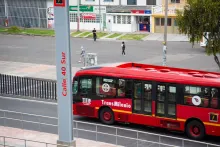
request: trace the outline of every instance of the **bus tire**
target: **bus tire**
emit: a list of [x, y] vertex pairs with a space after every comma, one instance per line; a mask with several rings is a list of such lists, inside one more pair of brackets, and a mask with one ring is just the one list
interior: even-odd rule
[[101, 122], [105, 124], [106, 124], [110, 125], [114, 123], [115, 119], [114, 121], [114, 115], [111, 109], [106, 107], [104, 109], [103, 107], [100, 111], [99, 117]]
[[205, 136], [205, 130], [204, 125], [200, 122], [196, 120], [191, 120], [193, 121], [188, 122], [186, 126], [186, 130], [187, 136], [191, 138], [196, 140], [200, 140], [204, 138]]

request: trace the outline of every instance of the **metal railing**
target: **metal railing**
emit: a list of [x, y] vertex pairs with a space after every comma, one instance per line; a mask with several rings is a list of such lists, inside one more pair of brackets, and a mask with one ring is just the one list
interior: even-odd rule
[[[81, 138], [103, 142], [130, 147], [146, 147], [151, 146], [172, 147], [183, 147], [190, 146], [199, 147], [203, 146], [210, 147], [220, 147], [218, 146], [220, 145], [203, 142], [197, 141], [181, 138], [164, 135], [135, 130], [105, 125], [80, 121], [74, 121], [76, 120], [73, 121], [74, 125], [74, 129], [73, 127], [74, 134], [76, 138]], [[6, 121], [10, 120], [19, 121], [23, 123], [27, 123], [38, 124], [39, 126], [39, 130], [43, 130], [40, 128], [43, 126], [51, 126], [55, 128], [57, 131], [57, 124], [52, 124], [42, 122], [43, 119], [50, 119], [54, 120], [51, 122], [55, 122], [57, 123], [57, 118], [55, 117], [51, 117], [39, 115], [25, 113], [17, 112], [13, 111], [3, 110], [0, 109], [0, 115], [0, 119], [4, 119], [4, 125], [7, 125]], [[24, 120], [24, 116], [29, 116], [36, 117], [38, 121], [38, 122], [34, 121]], [[20, 115], [21, 119], [8, 117], [10, 113]], [[25, 125], [22, 125], [22, 128], [25, 129]]]
[[14, 76], [10, 75], [0, 74], [0, 95], [7, 95], [11, 96], [14, 95], [24, 97], [28, 97], [44, 99], [55, 100], [57, 99], [56, 92], [56, 87], [57, 85], [55, 80], [50, 80], [33, 78], [25, 77]]
[[4, 147], [15, 147], [19, 146], [16, 144], [12, 144], [7, 142], [7, 138], [8, 139], [18, 140], [23, 142], [24, 147], [28, 147], [28, 144], [31, 143], [37, 143], [39, 146], [39, 144], [44, 145], [39, 147], [47, 147], [51, 146], [49, 147], [53, 146], [56, 147], [54, 146], [58, 147], [56, 146], [65, 147], [69, 147], [68, 145], [56, 144], [49, 143], [37, 141], [30, 140], [17, 138], [12, 137], [0, 136], [0, 139], [1, 140], [1, 138], [3, 138], [3, 142], [1, 144], [1, 141], [0, 142], [0, 146], [2, 145]]

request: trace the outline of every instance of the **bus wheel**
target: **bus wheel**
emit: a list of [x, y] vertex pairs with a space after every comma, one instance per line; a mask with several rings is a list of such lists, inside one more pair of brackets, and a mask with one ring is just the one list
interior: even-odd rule
[[191, 121], [187, 124], [186, 129], [187, 136], [193, 139], [198, 140], [203, 139], [205, 135], [205, 129], [203, 125], [203, 124], [196, 120], [192, 120], [194, 121]]
[[107, 124], [109, 125], [114, 123], [114, 115], [112, 111], [108, 108], [103, 108], [102, 110], [101, 108], [100, 115], [100, 119], [102, 123]]

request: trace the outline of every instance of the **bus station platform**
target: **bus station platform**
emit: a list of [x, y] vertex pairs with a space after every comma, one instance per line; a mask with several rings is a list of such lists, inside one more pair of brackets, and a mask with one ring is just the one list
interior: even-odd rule
[[[0, 147], [8, 146], [13, 147], [57, 147], [57, 145], [58, 135], [54, 134], [45, 133], [36, 131], [27, 130], [15, 128], [0, 126]], [[106, 143], [83, 139], [74, 137], [74, 138], [76, 142], [76, 147], [121, 147], [123, 146], [118, 146]]]

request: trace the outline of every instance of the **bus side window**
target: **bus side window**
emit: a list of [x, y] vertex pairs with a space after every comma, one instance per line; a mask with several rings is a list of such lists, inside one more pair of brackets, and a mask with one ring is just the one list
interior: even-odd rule
[[113, 78], [108, 78], [96, 77], [96, 95], [103, 98], [109, 97], [107, 98], [115, 98], [116, 96], [116, 80]]
[[86, 95], [92, 92], [92, 78], [81, 78], [80, 81], [80, 89], [79, 90], [80, 94]]
[[125, 90], [125, 97], [128, 98], [132, 98], [133, 88], [133, 80], [130, 80], [126, 79]]
[[78, 79], [75, 78], [73, 82], [73, 87], [72, 85], [73, 90], [72, 88], [73, 95], [77, 95], [78, 91]]
[[118, 82], [118, 90], [117, 91], [118, 97], [125, 97], [125, 80], [123, 79], [119, 79]]
[[219, 94], [218, 89], [214, 88], [211, 88], [211, 98], [210, 107], [213, 108], [217, 109], [219, 104], [218, 105], [219, 101]]
[[[193, 106], [208, 107], [209, 105], [210, 92], [210, 88], [205, 87], [189, 86], [185, 86], [184, 97], [184, 104]], [[201, 101], [202, 102], [198, 105], [195, 105], [192, 100], [192, 99], [195, 95], [196, 96], [200, 97]]]

